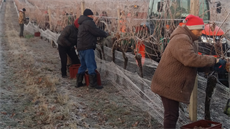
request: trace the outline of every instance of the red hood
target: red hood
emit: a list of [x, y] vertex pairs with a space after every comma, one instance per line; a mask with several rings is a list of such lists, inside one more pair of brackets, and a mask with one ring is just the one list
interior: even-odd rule
[[79, 27], [78, 20], [80, 18], [77, 18], [74, 23], [75, 27], [78, 28]]

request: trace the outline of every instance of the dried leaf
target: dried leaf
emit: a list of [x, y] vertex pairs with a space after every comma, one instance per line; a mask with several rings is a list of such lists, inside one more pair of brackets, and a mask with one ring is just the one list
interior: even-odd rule
[[80, 97], [84, 96], [80, 94], [78, 95], [76, 96], [78, 97]]
[[44, 115], [44, 112], [40, 112], [36, 113], [37, 116], [41, 116]]
[[9, 117], [11, 118], [15, 116], [15, 113], [11, 113], [13, 114]]
[[60, 115], [62, 116], [57, 116], [56, 119], [61, 120], [65, 119], [64, 118], [64, 115]]
[[37, 123], [38, 124], [42, 124], [42, 121], [39, 120]]
[[1, 112], [1, 114], [7, 115], [7, 113], [5, 112]]
[[41, 83], [42, 79], [43, 78], [39, 78], [39, 83]]
[[133, 126], [134, 127], [138, 127], [136, 126], [140, 123], [138, 121], [134, 123]]
[[54, 111], [56, 109], [55, 106], [54, 106], [49, 109], [52, 111]]

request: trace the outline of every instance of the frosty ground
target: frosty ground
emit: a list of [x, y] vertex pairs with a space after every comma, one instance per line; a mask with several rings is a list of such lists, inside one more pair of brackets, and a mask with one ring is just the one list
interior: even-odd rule
[[51, 44], [48, 42], [32, 35], [27, 32], [24, 34], [26, 38], [19, 38], [19, 28], [16, 10], [15, 9], [12, 0], [3, 3], [0, 15], [0, 53], [0, 73], [0, 128], [11, 128], [19, 129], [23, 128], [28, 129], [45, 128], [49, 129], [60, 128], [70, 128], [72, 129], [79, 128], [160, 128], [163, 126], [148, 114], [128, 101], [110, 82], [103, 78], [102, 84], [105, 88], [101, 90], [90, 89], [86, 87], [79, 88], [75, 88], [76, 79], [65, 79], [61, 78], [60, 67], [60, 61], [57, 48], [53, 48]]

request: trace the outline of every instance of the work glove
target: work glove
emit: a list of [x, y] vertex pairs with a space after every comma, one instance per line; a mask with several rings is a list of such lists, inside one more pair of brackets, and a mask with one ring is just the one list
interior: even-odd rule
[[220, 58], [219, 57], [216, 61], [216, 63], [213, 68], [214, 70], [215, 71], [219, 73], [225, 73], [226, 69], [225, 70], [226, 66], [226, 61]]

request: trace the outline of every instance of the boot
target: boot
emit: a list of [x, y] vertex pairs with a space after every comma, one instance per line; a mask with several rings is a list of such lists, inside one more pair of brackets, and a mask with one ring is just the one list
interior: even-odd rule
[[84, 74], [77, 74], [77, 79], [75, 88], [76, 86], [76, 88], [80, 87], [85, 86], [85, 83], [82, 83], [84, 76]]
[[104, 86], [99, 86], [97, 83], [97, 75], [95, 74], [90, 74], [89, 77], [89, 84], [91, 88], [102, 89], [103, 87]]
[[62, 73], [62, 78], [68, 78], [67, 74], [66, 73]]

